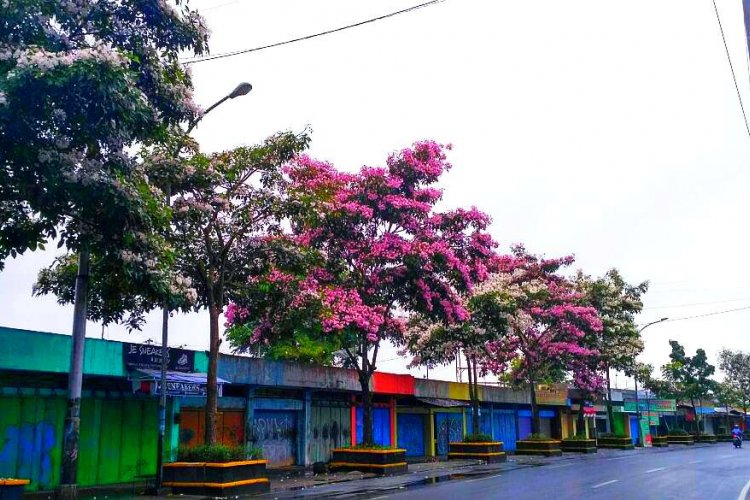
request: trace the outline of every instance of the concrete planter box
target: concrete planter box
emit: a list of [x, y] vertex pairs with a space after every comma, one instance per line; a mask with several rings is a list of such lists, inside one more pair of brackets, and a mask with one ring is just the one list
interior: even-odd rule
[[594, 439], [578, 440], [580, 439], [569, 440], [563, 439], [561, 443], [561, 448], [563, 452], [591, 453], [596, 453], [597, 451], [596, 440]]
[[694, 437], [691, 435], [668, 435], [668, 443], [672, 444], [694, 445]]
[[561, 441], [557, 440], [547, 440], [543, 441], [539, 440], [520, 440], [516, 442], [516, 454], [521, 455], [562, 456], [561, 444]]
[[0, 479], [0, 500], [21, 500], [22, 498], [25, 487], [31, 481], [24, 479]]
[[652, 436], [652, 446], [657, 447], [667, 447], [669, 446], [668, 437], [669, 436]]
[[730, 434], [720, 434], [716, 436], [717, 440], [717, 442], [733, 442], [733, 436]]
[[608, 449], [634, 450], [634, 446], [630, 437], [601, 437], [597, 439], [597, 448]]
[[194, 462], [177, 462], [164, 464], [164, 485], [172, 488], [173, 493], [177, 494], [198, 495], [220, 498], [225, 498], [246, 495], [266, 493], [270, 491], [270, 484], [266, 470], [267, 460], [247, 460], [222, 463]]
[[448, 455], [449, 459], [478, 459], [483, 460], [488, 463], [495, 463], [504, 462], [508, 459], [504, 451], [503, 453], [503, 442], [474, 442], [470, 443], [464, 442], [451, 442], [449, 445], [449, 451]]
[[717, 436], [713, 435], [698, 435], [694, 436], [694, 441], [700, 443], [716, 443], [717, 441]]
[[386, 476], [406, 473], [408, 469], [404, 449], [370, 449], [348, 448], [332, 449], [332, 455], [330, 466], [330, 471], [357, 471], [371, 473]]

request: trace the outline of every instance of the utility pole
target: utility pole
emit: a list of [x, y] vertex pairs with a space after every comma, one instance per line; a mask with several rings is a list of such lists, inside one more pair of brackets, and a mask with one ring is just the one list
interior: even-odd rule
[[87, 296], [90, 255], [88, 248], [84, 248], [79, 251], [78, 260], [78, 270], [75, 286], [74, 313], [72, 340], [71, 358], [68, 382], [68, 398], [66, 415], [64, 423], [63, 450], [60, 486], [58, 490], [58, 497], [62, 499], [77, 499], [77, 464], [79, 447], [80, 427], [80, 416], [87, 312]]
[[[638, 375], [636, 367], [636, 361], [634, 357], [633, 362], [633, 375], [635, 386], [635, 397], [637, 421], [638, 442], [637, 445], [643, 447], [644, 445], [641, 424], [641, 415], [639, 402], [638, 389], [637, 383]], [[667, 316], [660, 319], [649, 323], [648, 323], [642, 327], [638, 330], [638, 334], [639, 334], [648, 327], [668, 320]]]

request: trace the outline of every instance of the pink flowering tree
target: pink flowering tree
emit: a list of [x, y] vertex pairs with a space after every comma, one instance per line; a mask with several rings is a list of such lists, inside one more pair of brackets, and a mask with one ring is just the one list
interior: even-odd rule
[[371, 376], [376, 371], [379, 350], [384, 340], [402, 344], [405, 327], [404, 314], [418, 312], [429, 318], [449, 324], [467, 319], [468, 313], [459, 295], [487, 276], [487, 258], [492, 255], [495, 244], [486, 231], [490, 219], [476, 209], [437, 211], [435, 207], [443, 192], [434, 186], [449, 166], [444, 147], [432, 141], [424, 141], [391, 155], [384, 167], [364, 167], [357, 173], [343, 173], [331, 165], [302, 156], [288, 166], [290, 196], [297, 200], [299, 210], [291, 219], [292, 232], [285, 239], [287, 249], [265, 275], [251, 280], [243, 298], [237, 300], [231, 319], [230, 339], [235, 347], [261, 352], [279, 344], [292, 349], [300, 339], [326, 339], [326, 345], [344, 352], [350, 365], [357, 371], [362, 393], [364, 445], [373, 445]]
[[598, 351], [585, 340], [590, 333], [601, 331], [602, 325], [596, 310], [583, 302], [583, 296], [570, 281], [559, 273], [561, 269], [574, 263], [572, 257], [548, 259], [530, 255], [522, 246], [514, 247], [513, 257], [503, 260], [501, 272], [492, 276], [482, 286], [481, 292], [507, 317], [508, 331], [502, 338], [490, 342], [485, 346], [490, 355], [485, 359], [484, 368], [497, 375], [509, 373], [515, 382], [527, 384], [531, 395], [532, 418], [532, 433], [539, 433], [540, 426], [536, 395], [536, 384], [564, 373], [570, 373], [576, 385], [592, 391], [601, 386], [602, 380], [591, 367], [596, 365]]

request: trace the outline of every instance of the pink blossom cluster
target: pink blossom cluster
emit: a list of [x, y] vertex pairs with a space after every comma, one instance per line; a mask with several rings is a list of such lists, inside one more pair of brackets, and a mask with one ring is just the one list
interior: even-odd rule
[[93, 61], [108, 64], [114, 67], [125, 67], [128, 63], [128, 59], [110, 44], [100, 42], [93, 46], [80, 49], [76, 49], [65, 52], [53, 52], [37, 47], [31, 47], [27, 49], [17, 49], [12, 52], [8, 49], [4, 49], [0, 54], [0, 60], [15, 59], [17, 67], [21, 69], [32, 67], [44, 72], [59, 67], [70, 66], [81, 61]]

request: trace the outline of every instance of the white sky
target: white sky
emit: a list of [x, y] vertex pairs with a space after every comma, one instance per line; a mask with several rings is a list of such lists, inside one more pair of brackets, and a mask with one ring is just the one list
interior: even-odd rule
[[[665, 316], [677, 318], [750, 305], [747, 232], [750, 204], [747, 193], [749, 146], [711, 1], [707, 0], [633, 0], [629, 2], [537, 0], [515, 1], [447, 0], [437, 5], [344, 32], [278, 48], [194, 65], [197, 102], [207, 106], [244, 80], [255, 86], [250, 95], [224, 104], [206, 118], [194, 133], [206, 150], [213, 151], [256, 142], [281, 129], [313, 127], [312, 155], [346, 169], [383, 163], [388, 153], [425, 137], [453, 143], [453, 170], [444, 180], [446, 207], [475, 205], [493, 216], [493, 234], [506, 251], [511, 243], [524, 242], [529, 250], [551, 256], [575, 253], [578, 267], [596, 276], [615, 266], [631, 281], [651, 280], [642, 323]], [[314, 2], [302, 0], [193, 0], [191, 5], [203, 11], [212, 32], [212, 53], [258, 46], [352, 23], [418, 4], [420, 0], [329, 0]], [[59, 306], [52, 297], [31, 298], [31, 287], [38, 270], [52, 261], [56, 249], [8, 260], [0, 279], [0, 325], [65, 333], [71, 329], [72, 308]], [[640, 359], [658, 366], [667, 361], [669, 339], [678, 339], [690, 351], [704, 347], [713, 362], [722, 346], [750, 350], [746, 335], [749, 310], [705, 318], [665, 323], [646, 330], [646, 350]], [[740, 0], [717, 0], [745, 104], [750, 110], [750, 86]], [[207, 346], [208, 315], [194, 314], [172, 320], [170, 345]], [[122, 327], [108, 327], [105, 338], [135, 341], [160, 340], [160, 316], [156, 313], [142, 332], [127, 333]], [[406, 361], [395, 358], [395, 350], [385, 350], [378, 369], [404, 373]], [[430, 375], [452, 379], [455, 370], [448, 368]], [[102, 327], [90, 324], [88, 334], [99, 337]]]

